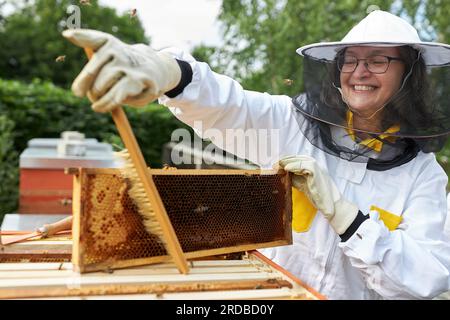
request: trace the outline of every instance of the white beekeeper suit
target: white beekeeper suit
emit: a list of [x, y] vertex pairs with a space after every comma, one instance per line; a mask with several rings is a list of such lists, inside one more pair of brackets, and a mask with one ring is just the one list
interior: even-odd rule
[[[366, 164], [356, 164], [330, 155], [314, 147], [303, 137], [293, 114], [291, 98], [243, 90], [237, 82], [227, 77], [213, 73], [205, 63], [199, 63], [183, 53], [179, 58], [190, 62], [193, 69], [193, 80], [176, 99], [162, 98], [160, 102], [171, 107], [171, 111], [181, 120], [191, 126], [196, 121], [201, 121], [204, 131], [212, 127], [224, 131], [231, 128], [256, 129], [272, 128], [279, 129], [279, 141], [285, 142], [280, 148], [280, 154], [274, 154], [272, 159], [260, 159], [257, 150], [251, 150], [249, 154], [239, 154], [234, 146], [218, 145], [224, 149], [266, 167], [285, 155], [296, 154], [305, 154], [314, 158], [324, 170], [330, 173], [337, 187], [344, 197], [356, 204], [361, 211], [373, 214], [370, 219], [366, 220], [352, 237], [344, 243], [321, 215], [316, 215], [309, 232], [293, 234], [293, 245], [264, 250], [263, 253], [323, 294], [332, 299], [375, 299], [381, 297], [397, 299], [431, 298], [450, 288], [450, 248], [448, 240], [443, 238], [443, 228], [446, 215], [446, 194], [447, 176], [432, 154], [419, 153], [416, 158], [404, 165], [384, 172], [366, 170]], [[395, 231], [390, 231], [379, 218], [378, 212], [369, 210], [372, 205], [403, 217], [402, 221]], [[250, 141], [249, 146], [258, 145], [259, 141]]]
[[[160, 102], [168, 107], [177, 118], [194, 128], [201, 137], [209, 138], [221, 148], [269, 169], [281, 159], [291, 155], [302, 155], [288, 158], [285, 168], [297, 174], [307, 171], [321, 195], [313, 202], [321, 214], [315, 211], [306, 228], [296, 228], [296, 211], [293, 218], [293, 245], [261, 250], [269, 258], [330, 299], [411, 299], [432, 298], [450, 289], [450, 244], [443, 232], [447, 211], [446, 196], [447, 176], [432, 153], [417, 152], [414, 156], [387, 170], [374, 170], [365, 162], [348, 161], [325, 152], [315, 146], [304, 136], [292, 99], [287, 96], [247, 91], [231, 78], [212, 72], [207, 64], [196, 61], [190, 54], [174, 49], [168, 49], [163, 53], [146, 53], [146, 49], [129, 46], [108, 35], [81, 31], [68, 31], [64, 35], [79, 46], [92, 46], [97, 52], [74, 83], [73, 90], [78, 96], [88, 95], [94, 103], [93, 108], [98, 111], [107, 111], [125, 102], [133, 106], [132, 97], [145, 88], [146, 99], [141, 99], [139, 105], [158, 97]], [[424, 58], [439, 64], [450, 62], [450, 47], [425, 44], [413, 36], [401, 42], [390, 25], [389, 38], [381, 41], [376, 32], [372, 33], [364, 24], [364, 20], [337, 46], [348, 46], [358, 44], [408, 44], [423, 52]], [[241, 145], [217, 138], [218, 132], [226, 138], [226, 131], [234, 129], [253, 132], [246, 136], [248, 143]], [[335, 48], [331, 45], [313, 45], [299, 49], [300, 54], [307, 49], [332, 56]], [[389, 14], [379, 11], [371, 14], [366, 19], [386, 18]], [[397, 22], [400, 35], [411, 32], [404, 24]], [[260, 152], [261, 143], [273, 146], [270, 152]], [[138, 65], [134, 56], [153, 63]], [[111, 59], [113, 68], [103, 67], [111, 56], [119, 59]], [[176, 57], [182, 74], [177, 71], [175, 60], [171, 61], [168, 56]], [[165, 63], [168, 79], [160, 76]], [[105, 88], [112, 86], [115, 80], [120, 79], [107, 94]], [[151, 78], [152, 72], [158, 72], [159, 78]]]

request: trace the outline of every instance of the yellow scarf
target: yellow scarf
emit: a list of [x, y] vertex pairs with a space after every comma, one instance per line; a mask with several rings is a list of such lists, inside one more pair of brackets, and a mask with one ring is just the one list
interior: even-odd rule
[[[394, 125], [388, 129], [382, 134], [379, 135], [380, 140], [376, 138], [368, 138], [361, 141], [359, 143], [366, 146], [371, 149], [377, 152], [380, 152], [383, 146], [383, 139], [393, 142], [395, 141], [396, 137], [389, 135], [397, 132], [401, 129], [398, 125]], [[346, 129], [353, 141], [356, 141], [356, 136], [353, 129], [353, 113], [349, 110], [347, 113], [347, 122], [348, 126]]]

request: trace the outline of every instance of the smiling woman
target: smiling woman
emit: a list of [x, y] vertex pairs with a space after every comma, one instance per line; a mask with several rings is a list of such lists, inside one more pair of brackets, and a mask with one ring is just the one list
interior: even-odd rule
[[366, 30], [368, 24], [361, 23], [349, 32], [346, 37], [347, 41], [314, 44], [300, 48], [297, 52], [304, 56], [305, 68], [304, 73], [306, 92], [299, 95], [294, 99], [298, 114], [297, 118], [308, 140], [316, 146], [336, 156], [358, 162], [366, 162], [371, 159], [386, 161], [398, 160], [402, 153], [407, 159], [420, 149], [425, 152], [439, 151], [450, 132], [450, 110], [448, 104], [446, 83], [450, 80], [450, 72], [446, 65], [445, 57], [450, 51], [447, 45], [420, 42], [413, 27], [391, 25], [390, 38], [397, 32], [397, 42], [376, 34], [374, 30]]

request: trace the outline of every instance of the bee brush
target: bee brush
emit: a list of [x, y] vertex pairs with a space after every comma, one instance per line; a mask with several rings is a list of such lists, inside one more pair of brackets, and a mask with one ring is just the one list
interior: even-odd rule
[[[152, 234], [156, 233], [163, 242], [168, 253], [173, 259], [180, 273], [186, 274], [190, 271], [187, 262], [175, 232], [168, 216], [150, 172], [149, 171], [143, 156], [126, 115], [122, 107], [117, 107], [112, 112], [112, 117], [118, 130], [123, 142], [129, 153], [128, 170], [133, 172], [129, 175], [132, 186], [132, 191], [131, 195], [136, 203], [139, 211], [144, 220], [144, 224], [148, 233]], [[84, 48], [85, 52], [89, 59], [94, 54], [91, 48]]]

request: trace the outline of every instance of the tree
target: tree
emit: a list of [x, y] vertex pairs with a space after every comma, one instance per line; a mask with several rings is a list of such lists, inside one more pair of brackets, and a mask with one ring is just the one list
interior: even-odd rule
[[450, 12], [450, 1], [432, 0], [411, 0], [409, 1], [403, 1], [401, 9], [399, 10], [401, 15], [409, 17], [412, 23], [418, 30], [423, 41], [434, 41], [446, 43], [450, 43], [450, 26], [448, 19]]
[[[133, 17], [126, 13], [120, 15], [112, 8], [99, 6], [96, 0], [91, 0], [89, 5], [80, 5], [79, 1], [59, 0], [46, 0], [24, 1], [6, 0], [0, 4], [6, 4], [15, 5], [16, 11], [0, 20], [0, 42], [2, 46], [0, 53], [0, 78], [15, 79], [29, 81], [35, 78], [50, 80], [55, 84], [68, 88], [86, 62], [83, 51], [71, 44], [61, 36], [61, 32], [68, 27], [67, 24], [75, 12], [66, 11], [72, 3], [79, 6], [81, 27], [101, 30], [115, 35], [125, 42], [132, 43], [140, 42], [145, 43], [149, 42], [141, 23], [137, 16]], [[55, 61], [60, 56], [65, 56], [64, 61]]]
[[14, 147], [14, 122], [5, 115], [1, 114], [0, 117], [0, 192], [0, 221], [1, 223], [3, 213], [12, 212], [16, 209], [18, 194], [18, 187], [19, 183], [18, 174], [18, 169], [17, 164], [20, 156]]

